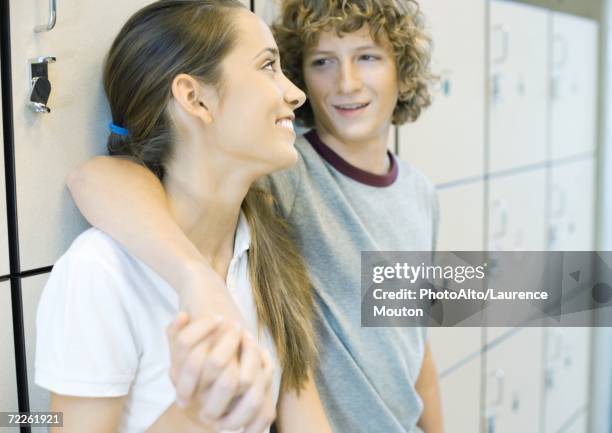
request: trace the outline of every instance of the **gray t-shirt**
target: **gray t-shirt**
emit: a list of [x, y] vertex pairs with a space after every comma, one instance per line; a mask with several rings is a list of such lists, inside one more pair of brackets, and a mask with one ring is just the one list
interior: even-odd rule
[[423, 251], [433, 250], [436, 240], [438, 212], [436, 196], [432, 183], [413, 167], [389, 154], [392, 167], [387, 175], [376, 175], [360, 170], [343, 160], [321, 141], [314, 130], [295, 141], [300, 158], [296, 166], [267, 177], [282, 213], [293, 227], [299, 248], [305, 259], [314, 288], [318, 307], [323, 318], [316, 325], [320, 348], [320, 363], [316, 372], [317, 387], [335, 433], [409, 433], [422, 432], [416, 425], [422, 411], [422, 401], [414, 389], [423, 359], [425, 340], [425, 328], [361, 328], [360, 253], [367, 250], [396, 251], [406, 250]]

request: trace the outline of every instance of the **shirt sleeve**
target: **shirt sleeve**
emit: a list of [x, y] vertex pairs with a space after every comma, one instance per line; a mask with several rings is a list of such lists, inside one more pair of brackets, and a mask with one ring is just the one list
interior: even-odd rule
[[118, 277], [119, 270], [113, 271], [89, 257], [83, 257], [69, 252], [57, 262], [43, 291], [37, 311], [36, 332], [35, 382], [42, 387], [59, 394], [88, 397], [113, 397], [126, 395], [138, 369], [139, 354], [137, 332], [128, 308], [130, 291], [125, 282]]

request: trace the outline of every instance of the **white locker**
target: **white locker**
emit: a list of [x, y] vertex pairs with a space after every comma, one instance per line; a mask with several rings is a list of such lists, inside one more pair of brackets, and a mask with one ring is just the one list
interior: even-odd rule
[[490, 29], [489, 124], [489, 169], [493, 172], [543, 162], [547, 155], [548, 93], [548, 52], [549, 14], [544, 10], [530, 6], [508, 1], [492, 0], [490, 4]]
[[[16, 180], [21, 270], [43, 267], [53, 264], [86, 225], [75, 208], [64, 185], [66, 175], [78, 164], [94, 154], [105, 153], [110, 118], [101, 83], [101, 65], [113, 39], [123, 24], [132, 13], [151, 1], [145, 0], [126, 0], [118, 7], [110, 7], [104, 2], [69, 0], [57, 2], [57, 24], [50, 32], [34, 33], [33, 28], [48, 21], [49, 7], [47, 2], [38, 0], [11, 1], [11, 42]], [[35, 113], [27, 106], [30, 96], [29, 59], [53, 55], [57, 61], [48, 65], [51, 93], [48, 105], [51, 110], [48, 114]]]
[[492, 433], [535, 433], [539, 432], [541, 412], [542, 380], [542, 328], [523, 328], [518, 332], [495, 346], [485, 353], [486, 362], [485, 389], [485, 431]]
[[440, 388], [445, 432], [450, 433], [478, 433], [480, 430], [480, 410], [481, 360], [480, 356], [463, 365], [440, 379]]
[[593, 157], [583, 160], [567, 164], [553, 165], [551, 169], [551, 185], [549, 197], [550, 214], [549, 225], [549, 249], [560, 251], [593, 250], [595, 242], [595, 216], [596, 206], [595, 202], [596, 168], [596, 162]]
[[427, 330], [430, 345], [437, 370], [442, 376], [450, 369], [454, 367], [479, 353], [482, 345], [481, 336], [481, 328], [477, 327], [432, 327]]
[[[513, 175], [493, 178], [489, 180], [488, 227], [488, 250], [499, 251], [516, 251], [527, 250], [542, 251], [546, 249], [546, 169], [537, 169]], [[488, 327], [486, 331], [486, 341], [489, 343], [507, 333], [513, 330], [509, 327]], [[522, 311], [526, 317], [530, 314], [528, 310]], [[494, 314], [493, 310], [489, 310], [488, 314]]]
[[437, 249], [443, 251], [482, 250], [484, 239], [484, 182], [478, 181], [472, 183], [437, 189], [440, 211], [440, 217]]
[[588, 401], [590, 337], [590, 328], [580, 327], [547, 328], [546, 351], [544, 408], [545, 418], [545, 433], [557, 433], [563, 425], [567, 423], [576, 412], [587, 405]]
[[551, 45], [552, 56], [551, 97], [551, 156], [553, 160], [578, 154], [594, 151], [596, 146], [596, 126], [597, 122], [596, 107], [597, 103], [598, 37], [598, 26], [596, 22], [584, 18], [558, 13], [552, 13], [553, 35]]
[[482, 175], [484, 166], [485, 96], [485, 42], [486, 38], [485, 15], [485, 0], [421, 0], [420, 4], [433, 42], [432, 70], [441, 80], [432, 88], [433, 101], [416, 122], [400, 127], [399, 153], [418, 167], [437, 184], [474, 176]]
[[[17, 384], [15, 365], [15, 358], [12, 315], [11, 304], [11, 290], [9, 281], [0, 282], [0, 343], [3, 349], [0, 352], [0, 364], [2, 368], [0, 371], [0, 411], [18, 411]], [[14, 433], [18, 432], [19, 428], [7, 428], [7, 432]]]
[[490, 250], [529, 250], [542, 251], [546, 249], [546, 169], [537, 169], [514, 175], [493, 178], [489, 180], [489, 202], [488, 206], [489, 222], [488, 244]]
[[34, 383], [34, 375], [36, 339], [36, 314], [39, 301], [43, 289], [48, 279], [49, 274], [42, 274], [21, 279], [21, 284], [23, 307], [24, 329], [26, 344], [26, 351], [28, 378], [28, 387], [30, 407], [30, 411], [48, 411], [50, 394], [48, 391], [40, 387]]
[[[470, 432], [477, 433], [480, 428], [480, 354], [482, 343], [482, 327], [437, 328], [428, 329], [429, 341], [437, 368], [441, 378], [440, 384], [445, 430], [450, 433]], [[437, 191], [440, 207], [440, 225], [438, 239], [438, 250], [458, 251], [465, 250], [481, 250], [483, 243], [483, 212], [484, 208], [483, 181], [441, 189]], [[467, 364], [456, 367], [464, 362]]]
[[587, 415], [585, 411], [579, 414], [568, 424], [566, 429], [564, 429], [562, 433], [587, 433]]
[[[5, 190], [4, 152], [0, 152], [0, 229], [0, 255], [0, 276], [10, 275], [8, 239], [8, 232], [6, 228], [7, 220], [7, 212]], [[3, 123], [3, 112], [2, 101], [0, 97], [0, 143], [4, 144]]]
[[255, 13], [261, 18], [269, 25], [270, 25], [275, 21], [279, 14], [280, 10], [280, 0], [255, 0], [254, 5]]

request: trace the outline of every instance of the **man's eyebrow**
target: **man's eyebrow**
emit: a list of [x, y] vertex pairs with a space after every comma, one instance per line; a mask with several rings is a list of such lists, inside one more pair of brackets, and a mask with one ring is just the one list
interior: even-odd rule
[[[354, 51], [374, 50], [378, 50], [382, 49], [382, 48], [376, 45], [365, 45], [354, 48]], [[312, 50], [307, 52], [308, 57], [309, 56], [316, 55], [323, 55], [321, 54], [330, 55], [335, 53], [333, 51], [323, 50]]]
[[261, 51], [255, 56], [252, 58], [255, 59], [259, 57], [263, 54], [267, 52], [271, 54], [276, 57], [278, 57], [279, 53], [278, 49], [270, 47], [266, 47], [268, 48], [265, 48]]

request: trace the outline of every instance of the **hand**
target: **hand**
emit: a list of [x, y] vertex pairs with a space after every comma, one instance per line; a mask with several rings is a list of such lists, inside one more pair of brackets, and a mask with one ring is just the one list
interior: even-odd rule
[[[271, 386], [274, 370], [274, 366], [267, 352], [259, 348], [250, 333], [235, 324], [231, 325], [225, 320], [219, 317], [207, 320], [201, 319], [189, 323], [189, 316], [185, 313], [180, 313], [168, 328], [172, 365], [170, 374], [177, 391], [177, 405], [188, 409], [196, 419], [207, 424], [214, 424], [221, 429], [236, 429], [245, 426], [245, 433], [252, 431], [258, 433], [271, 424], [275, 416], [275, 403], [272, 398]], [[194, 414], [194, 405], [199, 407], [198, 413]]]

